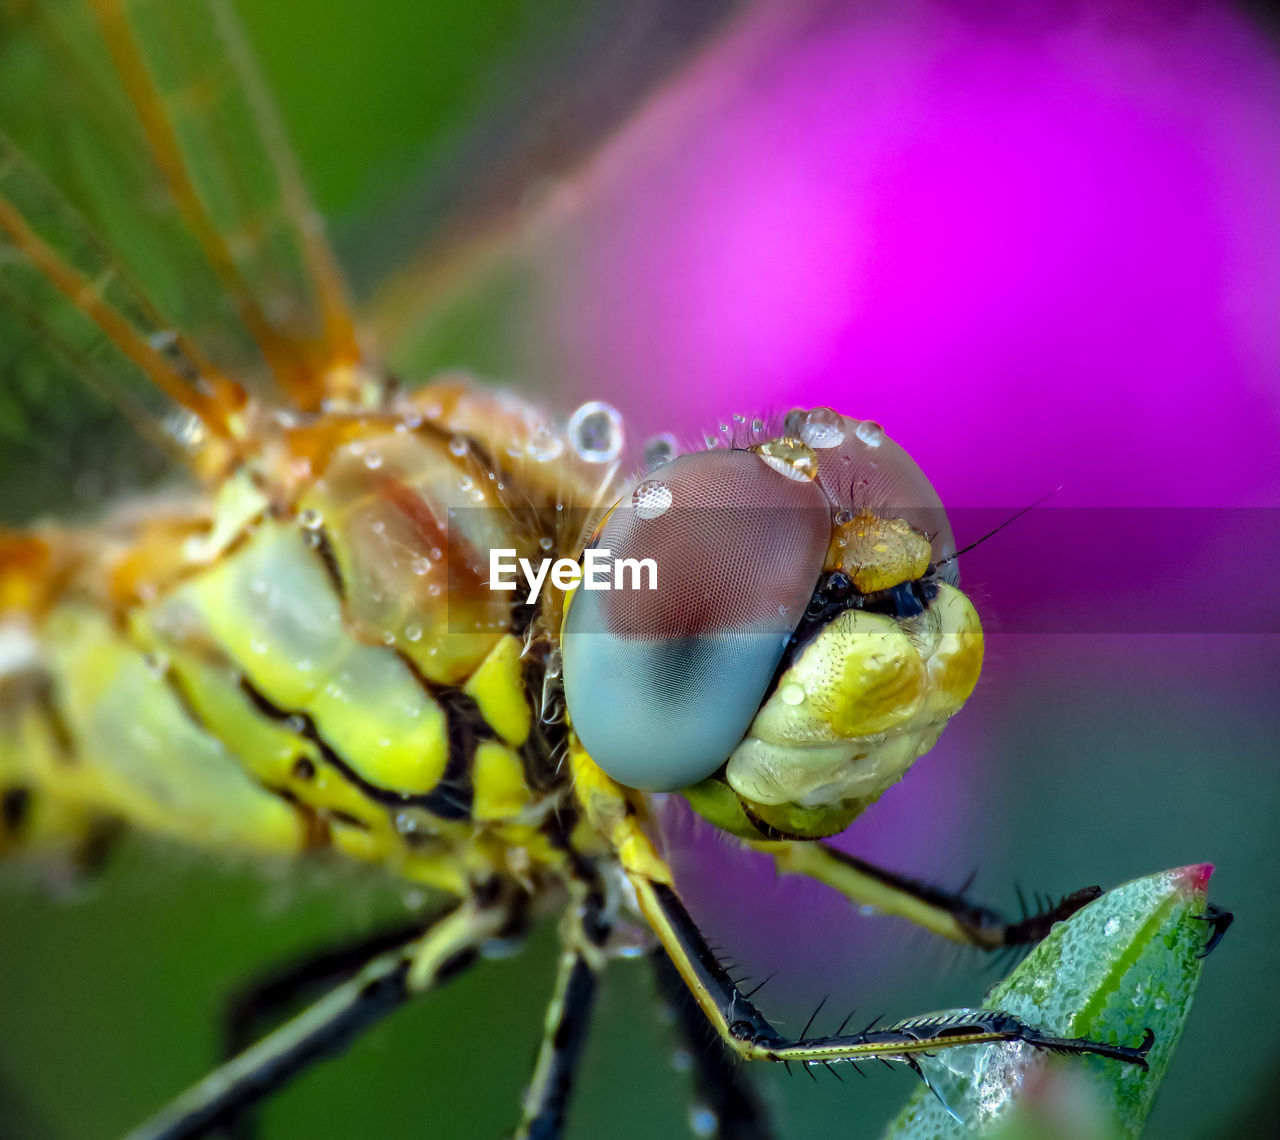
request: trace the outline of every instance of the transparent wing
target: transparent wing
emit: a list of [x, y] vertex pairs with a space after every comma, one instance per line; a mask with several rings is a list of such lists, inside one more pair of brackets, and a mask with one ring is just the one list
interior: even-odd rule
[[[0, 482], [26, 487], [25, 503], [4, 513], [11, 520], [38, 509], [65, 505], [65, 496], [29, 494], [54, 473], [41, 470], [36, 457], [45, 437], [54, 439], [69, 462], [60, 473], [64, 485], [103, 453], [101, 444], [118, 439], [123, 419], [151, 446], [131, 458], [146, 473], [155, 474], [166, 456], [193, 462], [215, 438], [231, 439], [227, 415], [241, 402], [240, 388], [222, 378], [191, 341], [170, 324], [113, 260], [81, 216], [62, 199], [9, 140], [0, 135], [0, 352], [0, 436], [6, 444], [0, 464]], [[95, 465], [94, 470], [111, 471], [111, 465]]]
[[326, 395], [339, 395], [360, 358], [339, 272], [306, 195], [275, 115], [227, 7], [221, 0], [56, 0], [11, 3], [4, 10], [0, 99], [7, 128], [111, 248], [145, 293], [201, 346], [218, 369], [252, 386], [275, 385], [300, 408], [317, 407]]

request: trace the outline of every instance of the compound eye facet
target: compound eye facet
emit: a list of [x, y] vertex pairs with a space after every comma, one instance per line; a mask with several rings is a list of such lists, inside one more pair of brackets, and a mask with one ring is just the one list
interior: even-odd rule
[[[943, 563], [955, 553], [955, 538], [940, 497], [917, 463], [902, 447], [889, 438], [878, 423], [844, 417], [830, 408], [821, 407], [788, 413], [785, 429], [812, 448], [817, 459], [817, 482], [837, 510], [870, 511], [886, 519], [900, 518], [931, 539], [933, 564]], [[958, 564], [952, 560], [941, 567], [939, 577], [953, 585], [958, 583]]]
[[[831, 533], [831, 507], [815, 481], [783, 472], [752, 452], [717, 450], [682, 456], [650, 473], [625, 496], [608, 517], [589, 560], [604, 568], [593, 589], [589, 572], [571, 600], [563, 630], [565, 693], [573, 728], [594, 761], [619, 783], [650, 792], [688, 787], [715, 772], [745, 735], [821, 573]], [[651, 560], [655, 581], [652, 589], [645, 560]]]

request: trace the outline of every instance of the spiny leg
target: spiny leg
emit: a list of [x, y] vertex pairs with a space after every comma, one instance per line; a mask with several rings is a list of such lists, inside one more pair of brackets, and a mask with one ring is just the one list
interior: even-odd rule
[[666, 952], [659, 945], [651, 956], [658, 991], [664, 1002], [672, 1009], [681, 1042], [691, 1058], [694, 1095], [691, 1120], [697, 1134], [717, 1137], [721, 1140], [772, 1140], [776, 1133], [770, 1123], [766, 1106], [753, 1086], [746, 1071], [711, 1028]]
[[941, 937], [987, 950], [1028, 945], [1042, 940], [1053, 924], [1066, 919], [1103, 894], [1099, 886], [1087, 887], [1067, 895], [1056, 904], [1010, 923], [998, 911], [970, 902], [962, 891], [951, 892], [877, 866], [823, 843], [786, 841], [782, 842], [758, 842], [750, 845], [771, 856], [780, 872], [801, 874], [825, 884], [846, 897], [853, 905], [873, 907], [877, 912], [906, 919]]
[[[597, 830], [606, 835], [633, 890], [635, 902], [710, 1024], [729, 1048], [743, 1060], [793, 1061], [806, 1066], [877, 1059], [903, 1062], [920, 1071], [917, 1057], [959, 1046], [1017, 1042], [1059, 1053], [1096, 1055], [1146, 1067], [1145, 1056], [1155, 1039], [1149, 1030], [1140, 1044], [1132, 1047], [1046, 1034], [1003, 1011], [983, 1009], [958, 1010], [849, 1034], [810, 1038], [786, 1038], [768, 1021], [726, 973], [672, 887], [672, 873], [646, 829], [645, 804], [602, 773], [585, 752], [571, 743], [569, 756], [576, 798]], [[827, 864], [839, 865], [830, 848]], [[958, 930], [953, 920], [945, 929]]]
[[1019, 1042], [1058, 1053], [1097, 1055], [1146, 1067], [1145, 1056], [1155, 1038], [1149, 1031], [1141, 1044], [1131, 1047], [1045, 1034], [1004, 1011], [979, 1009], [961, 1010], [929, 1017], [908, 1019], [886, 1027], [821, 1037], [791, 1039], [782, 1036], [739, 989], [719, 963], [673, 889], [665, 883], [628, 870], [640, 908], [705, 1015], [728, 1046], [742, 1059], [793, 1062], [805, 1065], [878, 1059], [903, 1062], [918, 1070], [917, 1057], [957, 1046]]
[[315, 1061], [341, 1051], [358, 1033], [403, 1004], [406, 1000], [450, 980], [474, 961], [483, 942], [509, 932], [517, 911], [509, 898], [472, 899], [444, 914], [427, 931], [399, 947], [374, 957], [349, 979], [257, 1043], [204, 1078], [131, 1133], [125, 1140], [178, 1140], [200, 1136], [217, 1127], [246, 1106], [277, 1089]]
[[[235, 1058], [305, 1002], [314, 1000], [334, 985], [349, 978], [373, 959], [407, 945], [421, 936], [425, 926], [442, 916], [431, 919], [419, 918], [356, 940], [329, 946], [266, 972], [232, 995], [227, 1004], [223, 1030], [223, 1058]], [[228, 1140], [250, 1140], [257, 1135], [256, 1116], [250, 1105], [226, 1116], [219, 1124], [220, 1133]]]
[[561, 925], [562, 948], [554, 991], [546, 1012], [543, 1035], [535, 1063], [533, 1076], [522, 1100], [522, 1120], [515, 1134], [516, 1140], [556, 1140], [562, 1133], [572, 1090], [588, 1032], [600, 975], [606, 963], [605, 945], [611, 930], [603, 894], [593, 872], [579, 867], [584, 876], [571, 882], [572, 903]]

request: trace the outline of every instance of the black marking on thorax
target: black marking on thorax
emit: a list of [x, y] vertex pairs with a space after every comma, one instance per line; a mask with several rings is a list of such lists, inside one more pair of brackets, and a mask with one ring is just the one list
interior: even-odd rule
[[[321, 734], [308, 714], [278, 707], [243, 675], [239, 686], [257, 710], [272, 719], [297, 725], [299, 734], [312, 743], [323, 758], [372, 800], [389, 807], [415, 806], [424, 809], [442, 820], [465, 821], [470, 819], [473, 799], [472, 770], [474, 742], [479, 736], [461, 726], [461, 713], [450, 714], [451, 704], [456, 710], [457, 703], [443, 696], [443, 686], [433, 692], [445, 711], [449, 734], [450, 752], [444, 775], [434, 789], [425, 794], [407, 794], [376, 785], [362, 777]], [[474, 707], [474, 701], [457, 691], [467, 701]], [[455, 739], [460, 747], [455, 750]]]

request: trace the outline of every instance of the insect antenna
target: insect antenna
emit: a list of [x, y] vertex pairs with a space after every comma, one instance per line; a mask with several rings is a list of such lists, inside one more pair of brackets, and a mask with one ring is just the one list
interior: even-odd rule
[[940, 568], [957, 560], [959, 556], [971, 551], [1001, 531], [1006, 527], [1021, 517], [1042, 504], [1055, 494], [1062, 489], [1060, 485], [1046, 493], [1031, 503], [1017, 511], [991, 530], [972, 542], [957, 550], [947, 557], [932, 565], [931, 570], [936, 572]]

